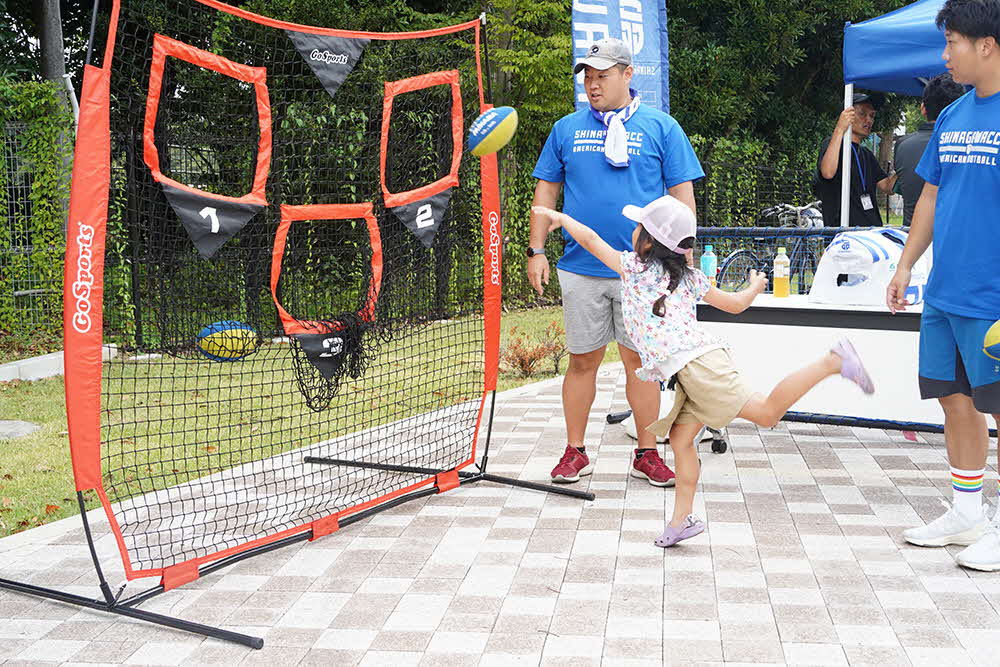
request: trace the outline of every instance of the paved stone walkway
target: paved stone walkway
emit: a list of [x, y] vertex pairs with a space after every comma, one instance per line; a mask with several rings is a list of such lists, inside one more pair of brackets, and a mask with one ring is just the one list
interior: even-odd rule
[[[666, 552], [651, 545], [672, 503], [672, 492], [626, 476], [632, 444], [619, 426], [606, 426], [604, 414], [626, 407], [621, 366], [603, 367], [587, 445], [598, 461], [594, 475], [581, 484], [599, 495], [594, 503], [482, 483], [403, 505], [317, 541], [295, 545], [248, 560], [149, 601], [144, 608], [265, 637], [265, 649], [258, 651], [0, 590], [0, 660], [12, 664], [60, 664], [465, 665], [536, 665], [750, 663], [801, 665], [1000, 665], [1000, 575], [964, 571], [953, 563], [958, 549], [922, 549], [903, 544], [900, 530], [938, 515], [951, 490], [941, 438], [921, 436], [919, 444], [883, 431], [792, 424], [761, 431], [746, 423], [729, 429], [730, 451], [716, 456], [702, 443], [703, 479], [696, 509], [710, 523], [707, 533]], [[549, 381], [498, 395], [489, 471], [543, 482], [564, 444], [558, 383]], [[0, 540], [0, 575], [92, 596], [99, 594], [77, 517]], [[99, 549], [114, 587], [122, 579], [118, 556], [102, 517], [95, 515]], [[987, 488], [995, 489], [996, 470], [990, 468]], [[127, 594], [144, 589], [135, 581]]]

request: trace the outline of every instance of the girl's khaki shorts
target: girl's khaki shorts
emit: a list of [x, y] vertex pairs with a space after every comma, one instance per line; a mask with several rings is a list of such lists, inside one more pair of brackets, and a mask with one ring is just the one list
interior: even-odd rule
[[734, 366], [728, 351], [722, 347], [708, 352], [690, 362], [676, 374], [674, 406], [667, 416], [650, 425], [647, 430], [660, 437], [667, 436], [673, 423], [684, 424], [700, 423], [718, 429], [725, 427], [737, 416], [754, 393], [745, 383], [740, 373]]

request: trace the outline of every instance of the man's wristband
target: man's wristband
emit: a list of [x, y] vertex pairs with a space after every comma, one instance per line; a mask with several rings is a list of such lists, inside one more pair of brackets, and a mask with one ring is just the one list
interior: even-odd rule
[[530, 258], [536, 255], [545, 255], [545, 252], [544, 248], [538, 248], [528, 247], [526, 253], [529, 258]]

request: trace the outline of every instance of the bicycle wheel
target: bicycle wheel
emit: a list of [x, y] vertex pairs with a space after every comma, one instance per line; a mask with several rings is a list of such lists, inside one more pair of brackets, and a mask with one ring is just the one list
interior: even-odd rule
[[749, 270], [762, 270], [760, 259], [749, 249], [738, 249], [727, 256], [722, 263], [718, 274], [717, 283], [718, 288], [727, 291], [735, 292], [746, 288], [749, 284]]

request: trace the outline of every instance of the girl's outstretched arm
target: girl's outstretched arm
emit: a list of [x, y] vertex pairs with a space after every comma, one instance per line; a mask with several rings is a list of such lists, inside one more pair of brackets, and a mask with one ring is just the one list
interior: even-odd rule
[[621, 274], [621, 252], [614, 249], [607, 243], [593, 230], [582, 223], [565, 214], [543, 206], [532, 206], [532, 212], [538, 217], [547, 219], [549, 224], [548, 232], [562, 227], [585, 249], [615, 272]]
[[706, 303], [720, 310], [733, 314], [739, 314], [748, 308], [756, 297], [763, 292], [767, 284], [767, 279], [764, 273], [751, 270], [749, 277], [750, 286], [736, 293], [722, 291], [715, 287], [710, 288], [703, 298]]

